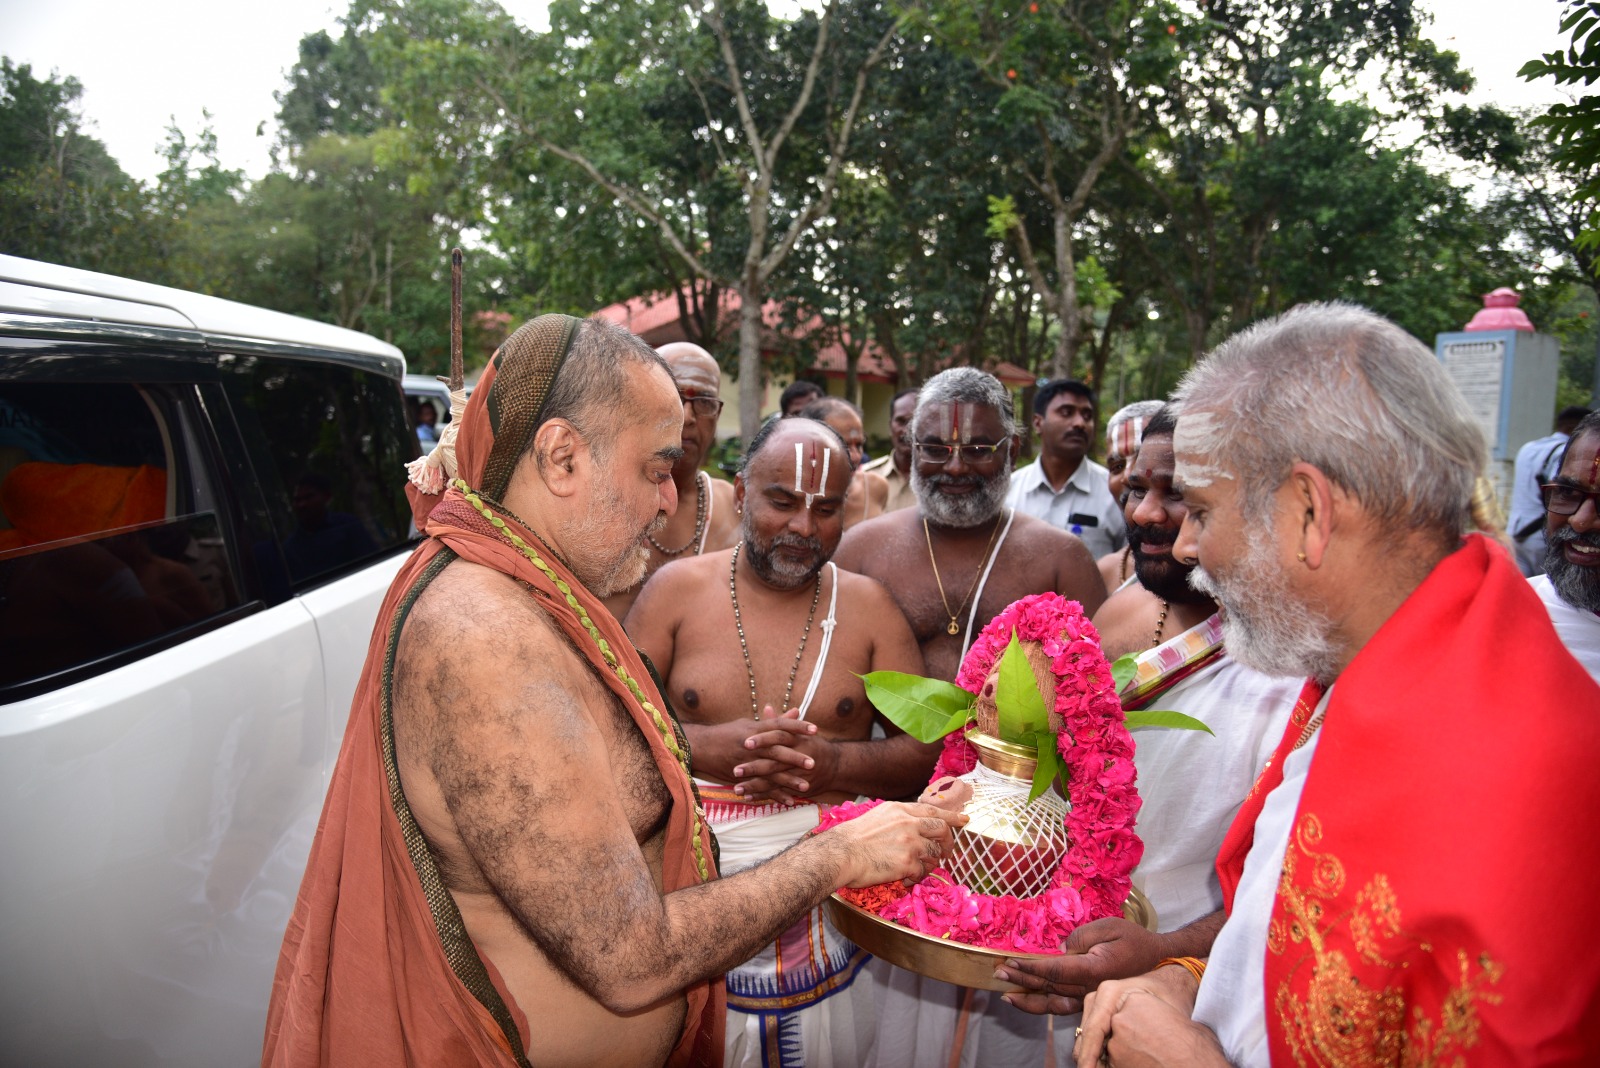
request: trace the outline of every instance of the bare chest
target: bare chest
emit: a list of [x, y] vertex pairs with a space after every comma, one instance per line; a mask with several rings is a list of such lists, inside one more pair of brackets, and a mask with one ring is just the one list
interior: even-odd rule
[[890, 588], [907, 617], [920, 646], [930, 676], [952, 681], [959, 670], [964, 647], [997, 615], [1015, 600], [1053, 588], [1054, 562], [1031, 560], [1022, 550], [1002, 544], [992, 567], [986, 567], [987, 559], [975, 551], [970, 554], [941, 556], [938, 581], [927, 559], [906, 563], [904, 580], [896, 577]]
[[744, 631], [742, 641], [727, 592], [697, 601], [677, 631], [668, 689], [674, 707], [685, 721], [710, 724], [749, 718], [765, 704], [780, 711], [805, 705], [805, 715], [831, 737], [865, 737], [870, 730], [871, 711], [858, 675], [870, 669], [871, 637], [864, 626], [849, 618], [849, 605], [842, 599], [834, 608], [829, 640], [830, 593], [825, 587], [813, 614], [809, 595], [775, 610], [741, 599], [740, 623]]

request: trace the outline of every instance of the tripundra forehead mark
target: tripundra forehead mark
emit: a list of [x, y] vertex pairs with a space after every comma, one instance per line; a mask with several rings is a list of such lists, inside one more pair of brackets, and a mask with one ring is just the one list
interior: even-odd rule
[[1206, 461], [1187, 461], [1183, 457], [1184, 452], [1194, 457], [1204, 457], [1213, 452], [1222, 435], [1222, 423], [1212, 412], [1184, 410], [1178, 421], [1173, 440], [1176, 481], [1184, 487], [1201, 488], [1209, 486], [1218, 479], [1234, 480], [1235, 476], [1232, 472]]
[[970, 443], [974, 432], [972, 427], [980, 405], [974, 402], [939, 402], [931, 405], [921, 425], [931, 430], [946, 442], [964, 444]]

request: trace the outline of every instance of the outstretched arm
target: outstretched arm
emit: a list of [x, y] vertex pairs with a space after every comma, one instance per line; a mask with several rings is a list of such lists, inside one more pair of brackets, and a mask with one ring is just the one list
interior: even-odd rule
[[1206, 957], [1226, 916], [1220, 910], [1175, 931], [1157, 934], [1121, 918], [1104, 919], [1080, 926], [1069, 936], [1063, 955], [1035, 960], [1007, 960], [996, 972], [997, 978], [1025, 987], [1028, 993], [1007, 995], [1006, 1000], [1030, 1013], [1066, 1015], [1082, 1011], [1084, 996], [1103, 982], [1135, 976], [1154, 970], [1161, 959], [1183, 957]]
[[485, 881], [555, 964], [584, 990], [615, 1012], [634, 1012], [738, 964], [837, 887], [921, 876], [950, 844], [949, 821], [931, 806], [882, 805], [867, 816], [800, 843], [767, 863], [732, 877], [662, 895], [639, 842], [671, 804], [629, 720], [586, 663], [541, 618], [494, 629], [510, 663], [541, 665], [539, 671], [467, 673], [465, 658], [443, 646], [432, 663], [440, 691], [457, 697], [415, 735], [465, 850]]

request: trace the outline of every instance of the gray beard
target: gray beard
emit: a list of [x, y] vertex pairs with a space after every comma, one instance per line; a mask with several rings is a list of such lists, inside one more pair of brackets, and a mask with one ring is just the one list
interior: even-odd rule
[[[764, 545], [760, 544], [752, 528], [750, 514], [747, 510], [741, 530], [746, 557], [752, 569], [766, 585], [783, 590], [797, 589], [813, 581], [831, 556], [819, 538], [807, 538], [792, 534], [778, 534]], [[774, 549], [781, 547], [805, 547], [813, 552], [813, 561], [809, 564], [774, 555]]]
[[635, 534], [633, 542], [604, 556], [598, 555], [616, 539], [615, 526], [625, 514], [619, 494], [607, 486], [599, 491], [594, 507], [575, 524], [569, 545], [587, 548], [594, 547], [596, 555], [580, 561], [579, 554], [574, 551], [570, 564], [574, 573], [591, 593], [600, 598], [632, 588], [645, 578], [650, 562], [649, 548], [642, 538], [645, 533], [654, 535], [663, 529], [667, 520], [665, 513], [659, 513], [646, 528]]
[[984, 524], [1000, 514], [1008, 493], [1011, 465], [1008, 459], [1002, 470], [990, 477], [979, 492], [952, 496], [941, 491], [940, 487], [950, 476], [943, 475], [923, 476], [913, 464], [910, 481], [923, 515], [932, 523], [949, 528], [968, 529]]
[[1327, 686], [1338, 674], [1340, 660], [1330, 638], [1333, 622], [1300, 599], [1291, 588], [1286, 572], [1274, 560], [1266, 529], [1257, 527], [1248, 534], [1246, 554], [1236, 562], [1231, 576], [1221, 580], [1196, 566], [1189, 576], [1190, 585], [1213, 598], [1223, 609], [1223, 639], [1228, 654], [1239, 663], [1268, 675], [1283, 677], [1312, 677]]
[[1547, 549], [1544, 564], [1545, 570], [1558, 596], [1566, 603], [1579, 610], [1600, 613], [1600, 569], [1580, 567], [1567, 561], [1562, 550], [1566, 545], [1577, 542], [1587, 546], [1600, 546], [1600, 534], [1581, 535], [1568, 525], [1552, 533], [1546, 532]]

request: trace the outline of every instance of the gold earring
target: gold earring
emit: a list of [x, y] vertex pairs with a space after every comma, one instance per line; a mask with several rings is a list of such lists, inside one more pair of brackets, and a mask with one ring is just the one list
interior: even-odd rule
[[1303, 551], [1298, 553], [1297, 554], [1297, 559], [1301, 562], [1305, 562], [1307, 558], [1305, 553]]

